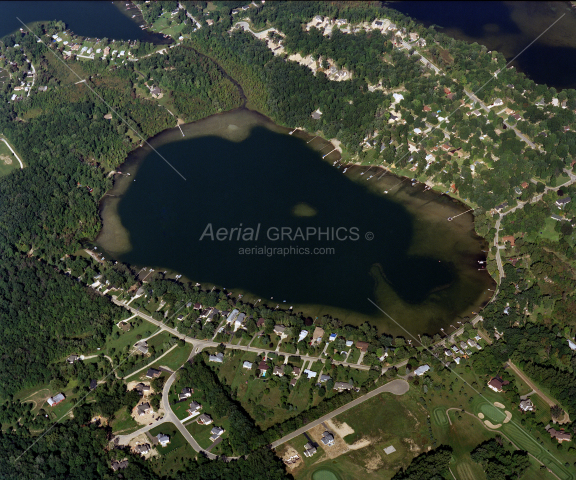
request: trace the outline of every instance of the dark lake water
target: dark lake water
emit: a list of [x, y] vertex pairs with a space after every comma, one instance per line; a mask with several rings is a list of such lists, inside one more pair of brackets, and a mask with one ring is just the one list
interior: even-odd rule
[[[469, 218], [464, 229], [445, 221], [449, 213], [442, 213], [437, 226], [410, 213], [403, 205], [371, 190], [361, 183], [359, 172], [348, 177], [328, 163], [303, 140], [256, 125], [242, 141], [213, 136], [185, 139], [172, 136], [166, 140], [156, 139], [159, 152], [187, 178], [185, 182], [152, 152], [136, 151], [130, 163], [134, 168], [117, 207], [117, 215], [129, 236], [129, 246], [123, 248], [106, 230], [116, 217], [103, 211], [105, 229], [98, 242], [121, 260], [136, 265], [147, 265], [179, 272], [194, 281], [222, 286], [236, 292], [250, 292], [269, 305], [296, 306], [300, 309], [360, 320], [369, 317], [381, 319], [382, 315], [367, 299], [374, 299], [387, 311], [418, 331], [435, 331], [479, 301], [491, 281], [486, 272], [477, 272], [483, 242], [471, 232]], [[257, 248], [308, 249], [312, 254], [292, 251], [288, 254], [243, 254], [242, 249]], [[444, 208], [454, 211], [455, 203], [428, 191], [430, 196], [417, 201], [421, 203], [445, 202]], [[239, 230], [219, 241], [215, 237], [219, 229], [243, 228], [245, 236], [238, 238]], [[334, 254], [314, 254], [314, 249], [334, 248]], [[250, 238], [247, 228], [260, 229], [259, 238]], [[291, 238], [277, 239], [283, 228]], [[211, 224], [214, 240], [208, 235], [201, 239]], [[244, 119], [231, 117], [236, 125]], [[314, 231], [328, 232], [318, 236]], [[430, 238], [434, 231], [438, 238]]]
[[167, 43], [162, 35], [148, 33], [140, 28], [138, 24], [130, 16], [140, 12], [135, 9], [125, 12], [127, 2], [91, 1], [2, 1], [0, 5], [0, 38], [23, 27], [16, 17], [26, 24], [38, 21], [61, 20], [76, 34], [86, 37], [92, 37], [122, 40], [138, 40], [156, 43]]
[[510, 61], [559, 18], [566, 15], [514, 61], [513, 65], [537, 83], [541, 83], [559, 89], [576, 87], [576, 9], [570, 7], [568, 2], [530, 2], [440, 1], [436, 2], [416, 1], [407, 2], [390, 2], [386, 5], [395, 9], [428, 26], [437, 25], [439, 30], [455, 38], [484, 45], [490, 50], [498, 50]]

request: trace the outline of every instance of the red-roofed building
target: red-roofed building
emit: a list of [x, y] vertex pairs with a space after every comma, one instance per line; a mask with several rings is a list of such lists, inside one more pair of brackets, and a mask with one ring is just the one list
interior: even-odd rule
[[502, 239], [503, 243], [510, 242], [511, 246], [515, 246], [515, 240], [514, 236], [510, 235], [508, 236], [506, 236], [502, 237]]
[[451, 93], [450, 89], [446, 87], [444, 87], [444, 93], [447, 94], [447, 95]]
[[524, 189], [528, 188], [529, 184], [526, 182], [522, 182], [521, 187]]
[[431, 111], [431, 107], [426, 105], [423, 107], [423, 111], [427, 112]]
[[503, 386], [507, 385], [510, 383], [507, 381], [505, 381], [500, 378], [496, 377], [493, 377], [488, 383], [488, 387], [492, 389], [494, 391], [498, 393], [502, 392], [503, 390]]
[[370, 343], [359, 341], [357, 341], [355, 345], [356, 347], [357, 348], [363, 352], [367, 352], [369, 344]]

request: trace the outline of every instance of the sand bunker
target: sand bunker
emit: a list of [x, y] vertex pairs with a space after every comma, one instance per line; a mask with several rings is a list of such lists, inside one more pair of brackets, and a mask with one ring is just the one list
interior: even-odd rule
[[484, 419], [484, 414], [480, 412], [479, 414], [478, 412], [478, 416], [480, 419]]
[[503, 422], [503, 423], [507, 423], [511, 420], [512, 416], [512, 413], [508, 411], [505, 411], [506, 417], [504, 421]]
[[504, 409], [505, 407], [505, 405], [499, 402], [494, 402], [494, 404], [493, 405], [499, 408]]
[[485, 425], [489, 428], [493, 429], [497, 429], [501, 427], [503, 425], [501, 424], [495, 424], [497, 425], [492, 424], [489, 420], [484, 420]]

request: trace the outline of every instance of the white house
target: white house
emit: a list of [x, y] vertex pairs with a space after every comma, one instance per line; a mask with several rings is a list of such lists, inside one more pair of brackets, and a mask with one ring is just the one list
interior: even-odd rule
[[430, 370], [430, 369], [429, 365], [425, 364], [426, 365], [419, 366], [415, 371], [414, 369], [414, 374], [418, 376], [421, 376]]

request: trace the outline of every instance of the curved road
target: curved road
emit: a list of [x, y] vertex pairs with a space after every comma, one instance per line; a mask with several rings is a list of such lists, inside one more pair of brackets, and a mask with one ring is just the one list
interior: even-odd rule
[[0, 138], [7, 146], [11, 151], [18, 161], [20, 165], [20, 168], [23, 169], [24, 167], [23, 163], [7, 141], [6, 139], [2, 138]]
[[396, 379], [356, 399], [341, 407], [293, 432], [272, 443], [270, 447], [275, 448], [284, 443], [304, 433], [310, 429], [368, 400], [373, 397], [385, 392], [391, 393], [395, 395], [402, 395], [409, 390], [409, 384], [404, 380]]

